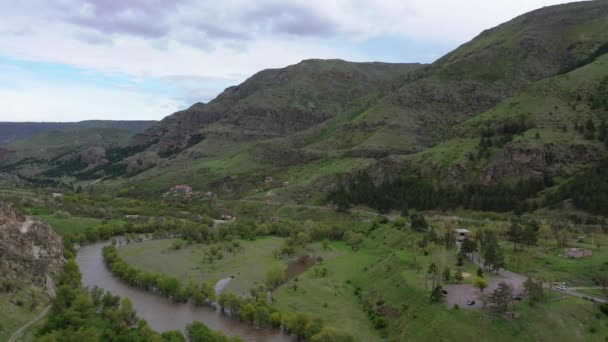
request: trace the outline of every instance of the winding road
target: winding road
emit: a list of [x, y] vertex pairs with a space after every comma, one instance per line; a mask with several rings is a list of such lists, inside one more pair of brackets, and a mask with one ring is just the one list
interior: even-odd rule
[[34, 324], [45, 316], [49, 312], [52, 307], [52, 305], [48, 305], [48, 306], [44, 308], [41, 312], [29, 321], [22, 326], [9, 338], [8, 342], [15, 342], [27, 328]]

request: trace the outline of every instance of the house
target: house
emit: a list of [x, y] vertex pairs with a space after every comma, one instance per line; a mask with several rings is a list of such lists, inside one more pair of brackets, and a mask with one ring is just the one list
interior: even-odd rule
[[274, 180], [272, 176], [269, 176], [265, 177], [265, 178], [264, 182], [268, 184], [271, 183], [275, 182], [274, 181]]
[[52, 198], [56, 198], [63, 197], [63, 194], [61, 193], [56, 193], [54, 192], [50, 195], [52, 195]]
[[288, 181], [284, 181], [286, 182], [283, 182], [283, 187], [288, 187], [290, 183]]
[[455, 229], [454, 231], [457, 241], [461, 242], [470, 237], [471, 233], [469, 230], [465, 229]]
[[192, 187], [191, 187], [187, 185], [176, 185], [170, 189], [170, 192], [174, 194], [188, 194], [192, 193]]
[[577, 259], [585, 257], [589, 257], [592, 256], [592, 251], [583, 249], [581, 248], [567, 248], [563, 256], [566, 258], [571, 259]]

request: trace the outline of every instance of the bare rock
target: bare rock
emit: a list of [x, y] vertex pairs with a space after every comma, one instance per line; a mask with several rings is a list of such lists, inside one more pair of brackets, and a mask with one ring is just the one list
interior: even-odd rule
[[0, 203], [0, 270], [11, 272], [31, 274], [35, 284], [49, 286], [49, 277], [54, 278], [60, 273], [65, 260], [63, 256], [63, 246], [61, 237], [54, 232], [51, 226], [31, 216], [27, 216], [20, 212], [15, 210], [8, 204]]

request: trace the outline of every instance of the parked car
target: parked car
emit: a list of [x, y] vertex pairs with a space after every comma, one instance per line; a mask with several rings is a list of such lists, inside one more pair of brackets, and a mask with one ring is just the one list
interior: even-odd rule
[[476, 304], [476, 301], [474, 300], [469, 300], [465, 303], [469, 306], [471, 306]]
[[563, 285], [556, 285], [554, 288], [557, 290], [561, 291], [565, 291], [568, 289]]

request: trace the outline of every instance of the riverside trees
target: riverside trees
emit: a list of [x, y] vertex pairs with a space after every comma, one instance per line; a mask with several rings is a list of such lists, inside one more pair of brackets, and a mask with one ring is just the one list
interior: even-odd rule
[[165, 341], [184, 341], [183, 335], [178, 331], [167, 332], [161, 335], [149, 328], [146, 322], [139, 320], [132, 306], [131, 301], [127, 298], [122, 299], [98, 288], [94, 288], [90, 290], [82, 288], [80, 280], [81, 276], [76, 263], [73, 259], [67, 262], [60, 278], [55, 305], [45, 324], [40, 330], [38, 340], [43, 341]]
[[205, 283], [197, 284], [191, 282], [185, 286], [179, 279], [166, 275], [142, 271], [130, 265], [120, 258], [116, 248], [112, 244], [103, 248], [103, 254], [104, 260], [113, 274], [119, 278], [125, 281], [130, 285], [163, 295], [170, 298], [176, 302], [184, 302], [191, 298], [195, 304], [200, 305], [210, 302], [214, 299], [214, 291], [211, 285]]

